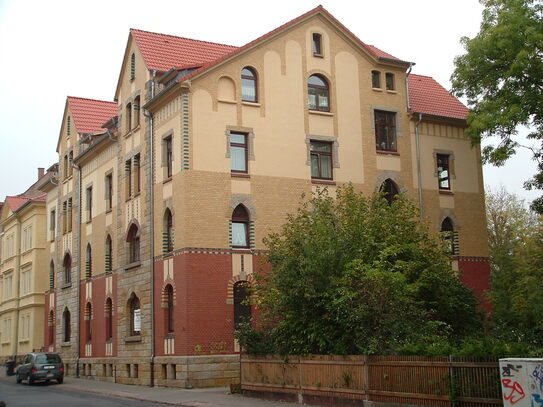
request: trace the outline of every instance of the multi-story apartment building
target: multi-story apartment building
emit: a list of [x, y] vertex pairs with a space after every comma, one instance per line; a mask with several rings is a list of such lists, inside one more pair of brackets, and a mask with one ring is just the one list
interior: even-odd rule
[[126, 383], [191, 387], [221, 385], [237, 380], [235, 325], [252, 310], [243, 302], [255, 271], [266, 267], [262, 239], [285, 223], [286, 215], [295, 211], [302, 193], [325, 187], [332, 191], [348, 182], [368, 194], [383, 188], [390, 198], [402, 191], [419, 203], [423, 218], [450, 238], [454, 265], [466, 283], [478, 293], [487, 287], [489, 270], [480, 151], [464, 138], [466, 108], [430, 77], [411, 74], [412, 65], [361, 41], [323, 8], [319, 7], [240, 48], [131, 29], [113, 103], [75, 98], [67, 99], [57, 150], [59, 154], [58, 180], [45, 186], [51, 234], [49, 257], [54, 276], [46, 298], [45, 347], [62, 352], [71, 373]]
[[45, 251], [45, 194], [37, 190], [36, 186], [46, 178], [43, 169], [38, 169], [38, 182], [19, 196], [8, 196], [0, 209], [0, 278], [0, 361], [23, 355], [33, 350], [39, 349], [43, 346], [44, 304], [44, 293], [47, 287], [48, 276]]

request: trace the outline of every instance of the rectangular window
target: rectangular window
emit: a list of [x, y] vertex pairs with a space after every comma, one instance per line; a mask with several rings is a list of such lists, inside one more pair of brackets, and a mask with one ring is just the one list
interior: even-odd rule
[[10, 342], [11, 340], [11, 318], [5, 318], [3, 322], [3, 331], [4, 335], [2, 341], [3, 342]]
[[21, 251], [24, 252], [31, 249], [32, 247], [32, 226], [27, 226], [29, 227], [24, 228], [22, 233], [21, 242]]
[[105, 189], [106, 207], [106, 211], [110, 211], [112, 209], [113, 205], [113, 179], [112, 174], [107, 174], [105, 178]]
[[134, 195], [136, 195], [140, 193], [141, 189], [141, 174], [140, 167], [141, 169], [140, 162], [140, 154], [136, 154], [138, 155], [135, 155], [133, 160], [134, 170]]
[[10, 274], [5, 276], [4, 279], [4, 296], [5, 300], [8, 300], [12, 298], [13, 288], [13, 276], [10, 272]]
[[382, 151], [390, 151], [397, 152], [396, 127], [396, 113], [392, 112], [374, 110], [376, 140], [376, 149]]
[[312, 36], [313, 54], [315, 56], [322, 56], [322, 38], [321, 34], [315, 33], [314, 32]]
[[373, 88], [380, 89], [381, 87], [381, 73], [378, 71], [374, 71], [376, 70], [372, 71], [372, 86]]
[[232, 221], [232, 247], [248, 247], [248, 227], [247, 222], [238, 222]]
[[21, 295], [25, 295], [31, 292], [31, 271], [32, 270], [28, 269], [27, 270], [23, 270], [21, 273], [21, 281], [20, 285], [21, 289]]
[[67, 179], [69, 175], [68, 164], [68, 157], [66, 154], [63, 158], [63, 178], [66, 179]]
[[132, 190], [132, 161], [128, 159], [125, 163], [125, 197], [127, 201], [131, 198]]
[[173, 137], [169, 136], [164, 139], [163, 147], [164, 145], [164, 157], [165, 161], [166, 173], [165, 175], [166, 179], [171, 178], [173, 173], [173, 155], [172, 138]]
[[394, 74], [390, 73], [386, 73], [385, 77], [386, 81], [386, 89], [389, 90], [395, 90], [395, 85]]
[[87, 220], [88, 222], [92, 221], [92, 187], [88, 187], [86, 190], [86, 202]]
[[68, 175], [71, 176], [73, 175], [73, 151], [70, 151], [69, 155], [68, 156]]
[[450, 182], [449, 159], [449, 155], [445, 154], [437, 154], [437, 167], [438, 181], [439, 189], [446, 190], [450, 190]]
[[62, 207], [62, 233], [65, 234], [67, 233], [67, 201], [64, 201]]
[[72, 221], [73, 221], [72, 217], [73, 213], [72, 206], [72, 198], [69, 198], [67, 202], [67, 231], [68, 233], [72, 231]]
[[332, 180], [333, 176], [332, 171], [332, 144], [327, 142], [311, 141], [310, 144], [311, 172], [311, 177], [314, 179], [321, 179]]
[[53, 241], [54, 241], [55, 237], [56, 225], [56, 210], [51, 210], [50, 215], [50, 222], [49, 226], [50, 234], [50, 240]]
[[247, 156], [247, 134], [231, 132], [230, 135], [230, 144], [231, 166], [231, 171], [234, 173], [248, 173]]

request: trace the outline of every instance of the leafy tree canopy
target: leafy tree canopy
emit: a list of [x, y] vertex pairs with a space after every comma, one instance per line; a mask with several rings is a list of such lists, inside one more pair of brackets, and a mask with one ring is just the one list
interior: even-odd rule
[[281, 232], [270, 236], [266, 239], [272, 271], [257, 273], [257, 296], [261, 325], [257, 331], [247, 328], [238, 335], [244, 348], [250, 352], [298, 354], [360, 354], [391, 353], [396, 348], [415, 341], [457, 340], [478, 330], [480, 326], [480, 316], [476, 310], [476, 300], [472, 292], [465, 288], [450, 268], [449, 255], [441, 241], [420, 222], [417, 209], [406, 197], [399, 196], [390, 206], [380, 193], [368, 198], [349, 187], [337, 189], [337, 198], [332, 198], [324, 189], [302, 204], [297, 213], [289, 217]]
[[[487, 162], [500, 166], [521, 146], [516, 139], [518, 126], [527, 126], [530, 130], [529, 139], [536, 141], [536, 147], [529, 146], [538, 165], [538, 173], [524, 184], [527, 189], [543, 189], [543, 72], [543, 5], [541, 0], [480, 0], [484, 6], [483, 17], [479, 33], [472, 40], [464, 36], [461, 40], [467, 53], [455, 58], [455, 70], [451, 78], [453, 92], [458, 96], [466, 96], [471, 110], [467, 117], [468, 127], [467, 133], [474, 143], [479, 143], [483, 137], [497, 136], [501, 139], [498, 145], [484, 147], [483, 156]], [[543, 196], [533, 202], [532, 206], [538, 213], [543, 213]]]

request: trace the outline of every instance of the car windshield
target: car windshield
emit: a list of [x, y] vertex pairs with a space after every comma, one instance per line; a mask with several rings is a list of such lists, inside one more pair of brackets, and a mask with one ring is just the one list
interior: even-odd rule
[[36, 356], [36, 361], [34, 362], [38, 364], [55, 363], [61, 363], [61, 360], [59, 356], [55, 354], [41, 354]]

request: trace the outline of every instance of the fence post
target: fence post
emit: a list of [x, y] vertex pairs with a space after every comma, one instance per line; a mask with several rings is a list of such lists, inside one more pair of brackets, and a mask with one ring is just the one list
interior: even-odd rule
[[455, 374], [453, 364], [453, 355], [449, 355], [448, 359], [449, 363], [449, 367], [450, 389], [450, 393], [449, 397], [450, 397], [451, 406], [454, 407], [456, 406], [456, 400], [457, 396], [456, 391]]
[[367, 355], [363, 355], [362, 360], [362, 366], [364, 377], [364, 392], [365, 390], [364, 400], [367, 401], [369, 400], [369, 374], [368, 357]]
[[299, 381], [298, 400], [298, 404], [303, 404], [302, 382], [302, 358], [303, 357], [299, 356]]

